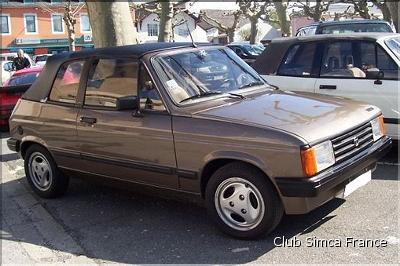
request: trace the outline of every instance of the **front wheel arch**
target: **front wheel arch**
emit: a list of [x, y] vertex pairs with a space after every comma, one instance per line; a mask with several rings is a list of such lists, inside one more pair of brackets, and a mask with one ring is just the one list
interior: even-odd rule
[[201, 173], [200, 187], [201, 189], [201, 196], [204, 200], [205, 196], [205, 192], [208, 182], [213, 174], [219, 169], [224, 166], [230, 163], [235, 163], [233, 162], [241, 163], [255, 169], [260, 172], [275, 190], [279, 196], [280, 197], [282, 196], [281, 195], [276, 185], [266, 173], [261, 168], [254, 164], [249, 162], [237, 159], [227, 158], [219, 158], [208, 162], [204, 167]]

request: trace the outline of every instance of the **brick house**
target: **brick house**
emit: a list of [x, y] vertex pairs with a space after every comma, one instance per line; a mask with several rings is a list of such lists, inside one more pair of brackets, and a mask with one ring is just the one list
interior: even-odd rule
[[[68, 51], [69, 47], [66, 27], [63, 20], [64, 7], [61, 1], [36, 1], [32, 0], [16, 1], [6, 1], [2, 0], [1, 7], [1, 52], [14, 52], [18, 49], [22, 49], [27, 53], [32, 54], [55, 53]], [[94, 47], [91, 38], [91, 29], [87, 12], [85, 7], [83, 1], [73, 1], [75, 5], [83, 5], [77, 16], [77, 22], [75, 26], [75, 36], [76, 50]]]

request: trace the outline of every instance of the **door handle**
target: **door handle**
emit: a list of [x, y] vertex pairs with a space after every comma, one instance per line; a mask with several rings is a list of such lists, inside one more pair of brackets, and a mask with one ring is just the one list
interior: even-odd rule
[[85, 123], [91, 125], [95, 124], [97, 121], [97, 119], [96, 118], [86, 117], [82, 116], [81, 118], [80, 116], [80, 121], [81, 123]]
[[337, 89], [337, 86], [335, 85], [321, 85], [320, 84], [319, 89], [327, 89], [332, 90]]

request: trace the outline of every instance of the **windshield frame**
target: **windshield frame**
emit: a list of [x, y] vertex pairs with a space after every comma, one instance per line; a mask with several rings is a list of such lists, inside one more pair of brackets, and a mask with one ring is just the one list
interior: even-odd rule
[[197, 52], [201, 50], [220, 50], [231, 51], [233, 56], [235, 56], [237, 60], [243, 61], [243, 65], [247, 67], [248, 65], [238, 56], [229, 48], [224, 46], [200, 46], [196, 48], [192, 48], [178, 49], [157, 54], [151, 57], [149, 61], [153, 69], [156, 73], [159, 81], [165, 92], [172, 104], [177, 107], [184, 108], [216, 100], [220, 100], [224, 98], [234, 98], [241, 99], [238, 97], [236, 97], [230, 93], [245, 95], [260, 91], [260, 89], [267, 91], [275, 90], [269, 85], [262, 76], [258, 74], [255, 70], [252, 70], [254, 75], [261, 80], [264, 84], [241, 89], [237, 89], [220, 93], [222, 94], [209, 95], [205, 97], [201, 97], [181, 103], [175, 100], [166, 87], [165, 81], [161, 77], [160, 71], [162, 70], [158, 61], [159, 58], [166, 57], [174, 55], [186, 53]]
[[394, 41], [400, 44], [400, 36], [392, 36], [394, 37], [386, 38], [383, 42], [386, 47], [387, 47], [398, 60], [400, 60], [400, 54], [395, 52], [395, 50], [392, 46], [388, 44], [390, 41]]

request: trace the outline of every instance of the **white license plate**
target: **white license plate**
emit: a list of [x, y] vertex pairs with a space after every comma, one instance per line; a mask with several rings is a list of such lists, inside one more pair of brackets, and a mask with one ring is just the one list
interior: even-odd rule
[[353, 180], [345, 186], [344, 195], [344, 197], [346, 197], [359, 188], [365, 185], [369, 182], [371, 181], [371, 170], [359, 176]]

